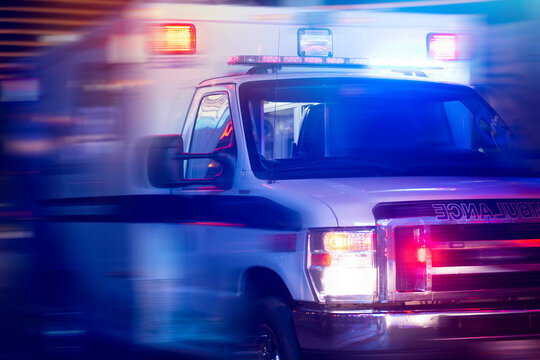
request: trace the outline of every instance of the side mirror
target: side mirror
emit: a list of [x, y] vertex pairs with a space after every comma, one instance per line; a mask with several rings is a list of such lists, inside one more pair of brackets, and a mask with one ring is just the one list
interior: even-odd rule
[[158, 188], [167, 188], [180, 187], [183, 179], [183, 161], [179, 161], [179, 155], [183, 154], [183, 141], [181, 135], [165, 135], [153, 137], [150, 143], [147, 160], [147, 171], [148, 179], [151, 185]]
[[[183, 140], [181, 136], [177, 135], [164, 135], [162, 136], [156, 136], [151, 139], [147, 160], [147, 173], [148, 179], [151, 185], [158, 188], [172, 188], [193, 185], [212, 185], [224, 189], [228, 189], [232, 186], [235, 160], [226, 150], [218, 150], [212, 153], [193, 154], [183, 153]], [[184, 161], [194, 159], [211, 159], [220, 164], [223, 170], [214, 177], [203, 179], [188, 179], [184, 178]]]

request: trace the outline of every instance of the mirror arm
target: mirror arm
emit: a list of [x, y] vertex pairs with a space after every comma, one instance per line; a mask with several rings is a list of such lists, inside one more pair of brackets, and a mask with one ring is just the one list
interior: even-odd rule
[[185, 154], [180, 154], [175, 156], [175, 159], [180, 160], [200, 159], [215, 159], [216, 156], [215, 153], [183, 153]]
[[215, 185], [215, 183], [216, 183], [214, 179], [185, 179], [181, 181], [180, 186], [197, 185]]
[[[210, 159], [222, 162], [225, 166], [233, 167], [235, 166], [231, 163], [231, 159], [225, 155], [219, 152], [214, 152], [210, 153], [185, 153], [176, 155], [174, 159], [181, 161], [185, 160], [200, 159]], [[185, 179], [181, 181], [180, 186], [199, 185], [214, 185], [218, 187], [223, 187], [218, 179], [217, 183], [215, 178], [210, 179]], [[225, 165], [225, 160], [227, 163]]]

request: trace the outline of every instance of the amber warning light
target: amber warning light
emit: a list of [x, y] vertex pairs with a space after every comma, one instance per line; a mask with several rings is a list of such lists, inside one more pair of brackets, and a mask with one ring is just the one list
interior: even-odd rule
[[152, 52], [159, 54], [166, 55], [193, 54], [196, 52], [196, 30], [194, 24], [161, 24], [152, 27], [151, 32], [151, 45], [150, 45]]

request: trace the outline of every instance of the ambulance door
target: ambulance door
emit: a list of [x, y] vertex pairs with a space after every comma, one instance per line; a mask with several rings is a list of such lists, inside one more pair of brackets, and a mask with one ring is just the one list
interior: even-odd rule
[[[210, 206], [209, 210], [198, 209], [198, 211], [211, 214], [200, 221], [184, 226], [184, 235], [188, 238], [195, 239], [197, 251], [192, 253], [193, 258], [187, 260], [190, 264], [191, 279], [197, 292], [192, 294], [196, 312], [207, 312], [215, 309], [219, 302], [219, 298], [223, 297], [223, 277], [227, 271], [223, 258], [227, 255], [227, 240], [230, 236], [230, 232], [236, 230], [233, 225], [223, 220], [223, 214], [229, 211], [216, 196], [230, 194], [231, 190], [206, 185], [202, 186], [187, 186], [181, 190], [182, 194], [218, 199], [215, 203], [206, 201], [204, 206]], [[211, 153], [215, 151], [224, 152], [237, 166], [238, 152], [237, 138], [233, 121], [232, 106], [233, 97], [228, 87], [215, 87], [210, 91], [201, 91], [196, 98], [197, 103], [193, 103], [192, 118], [188, 118], [183, 134], [185, 151], [189, 153]], [[223, 169], [224, 165], [210, 159], [192, 159], [185, 162], [185, 175], [187, 179], [209, 179], [231, 171], [233, 169]], [[230, 182], [231, 188], [234, 181], [233, 177]]]
[[[184, 177], [195, 182], [170, 191], [171, 204], [167, 210], [174, 212], [165, 223], [135, 224], [131, 228], [133, 255], [133, 262], [143, 276], [135, 285], [135, 317], [137, 341], [141, 343], [173, 343], [181, 347], [188, 344], [220, 342], [224, 335], [222, 318], [225, 313], [221, 301], [223, 294], [221, 285], [224, 250], [226, 246], [221, 231], [227, 227], [219, 216], [228, 210], [220, 206], [216, 197], [232, 192], [207, 181], [194, 181], [217, 177], [224, 170], [222, 164], [209, 158], [184, 160]], [[227, 86], [198, 90], [191, 105], [183, 131], [184, 153], [211, 153], [217, 150], [230, 157], [234, 163], [237, 156], [237, 143], [235, 137], [231, 102], [232, 94]]]

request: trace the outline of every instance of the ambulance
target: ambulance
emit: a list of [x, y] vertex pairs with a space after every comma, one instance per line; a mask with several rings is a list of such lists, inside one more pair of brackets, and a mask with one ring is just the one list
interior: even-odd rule
[[35, 184], [40, 188], [33, 226], [37, 242], [43, 306], [48, 312], [44, 322], [44, 344], [97, 333], [134, 344], [166, 349], [209, 352], [214, 357], [294, 360], [327, 354], [334, 360], [345, 356], [486, 357], [495, 348], [498, 354], [538, 354], [540, 327], [540, 186], [538, 164], [521, 154], [512, 131], [470, 84], [475, 55], [481, 45], [481, 25], [470, 17], [345, 10], [189, 5], [151, 3], [130, 8], [120, 17], [46, 57], [36, 75], [41, 85], [39, 120], [50, 125], [49, 149]]

